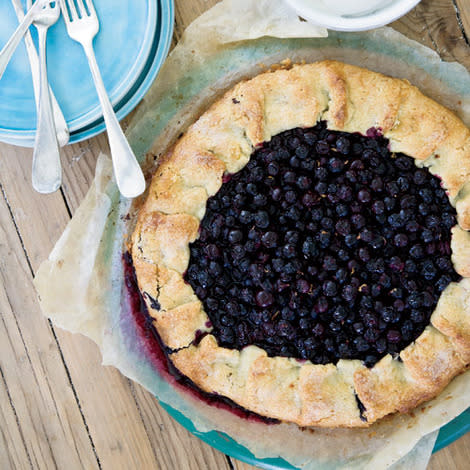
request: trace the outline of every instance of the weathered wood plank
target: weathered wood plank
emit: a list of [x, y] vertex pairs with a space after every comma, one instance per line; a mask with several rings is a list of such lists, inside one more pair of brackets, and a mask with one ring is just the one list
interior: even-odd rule
[[[468, 462], [470, 462], [470, 435], [467, 434], [454, 443], [438, 452], [432, 456], [428, 466], [428, 470], [458, 470], [468, 468]], [[256, 467], [237, 460], [232, 458], [232, 462], [235, 470], [255, 470]]]
[[195, 19], [221, 0], [188, 0], [186, 1], [175, 1], [175, 36], [179, 41], [185, 28]]
[[198, 470], [203, 469], [216, 469], [221, 470], [230, 468], [224, 455], [216, 451], [209, 446], [193, 436], [189, 432], [170, 417], [157, 403], [155, 398], [148, 391], [136, 384], [130, 384], [134, 390], [136, 401], [139, 405], [143, 422], [151, 439], [155, 454], [162, 469]]
[[455, 10], [456, 16], [462, 36], [466, 43], [470, 46], [470, 10], [469, 5], [467, 0], [451, 0]]
[[[136, 406], [125, 379], [114, 368], [101, 368], [101, 356], [95, 345], [87, 339], [79, 335], [72, 335], [58, 329], [56, 333], [72, 383], [75, 388], [90, 434], [95, 440], [96, 451], [103, 466], [122, 466], [122, 468], [151, 467], [157, 464]], [[15, 175], [14, 180], [3, 181], [3, 189], [10, 202], [11, 206], [21, 210], [22, 217], [15, 219], [27, 253], [32, 252], [31, 263], [32, 269], [36, 270], [40, 262], [45, 259], [63, 230], [69, 218], [61, 193], [45, 196], [39, 196], [33, 193], [30, 186], [30, 167], [29, 158], [12, 158], [6, 154], [0, 164], [1, 172]], [[45, 322], [35, 301], [34, 289], [32, 287], [26, 297], [35, 304], [35, 316]], [[83, 420], [79, 419], [73, 425], [85, 429]], [[49, 217], [37, 217], [37, 214], [47, 214]], [[15, 181], [23, 181], [18, 186]], [[47, 223], [53, 218], [55, 223]], [[31, 224], [30, 220], [35, 220], [36, 224]], [[31, 151], [23, 150], [24, 155]], [[39, 329], [38, 334], [44, 334]], [[92, 157], [96, 159], [96, 152]], [[62, 361], [59, 357], [58, 364]]]
[[83, 424], [78, 406], [66, 375], [57, 345], [47, 320], [39, 314], [38, 307], [34, 297], [30, 270], [8, 208], [2, 196], [0, 202], [0, 310], [1, 314], [0, 333], [0, 368], [2, 372], [2, 382], [9, 399], [9, 403], [18, 420], [18, 430], [23, 438], [16, 444], [11, 443], [8, 448], [10, 459], [15, 455], [9, 451], [13, 445], [20, 451], [24, 445], [28, 458], [24, 464], [28, 465], [29, 460], [34, 468], [64, 468], [69, 465], [73, 468], [84, 466], [91, 468], [97, 468], [96, 458], [93, 453], [90, 441]]
[[432, 456], [427, 470], [446, 470], [457, 469], [457, 470], [469, 468], [470, 464], [470, 434], [467, 434], [449, 446], [441, 450]]
[[[12, 398], [2, 370], [0, 368], [0, 447], [1, 467], [7, 469], [31, 469], [31, 464], [26, 445], [24, 441], [24, 437]], [[6, 332], [4, 326], [0, 323], [0, 341], [5, 340]]]
[[[393, 27], [407, 36], [429, 47], [439, 53], [443, 60], [460, 62], [470, 70], [470, 47], [460, 28], [453, 0], [422, 0], [409, 14], [392, 24]], [[466, 15], [469, 15], [470, 9], [468, 5], [465, 8]]]
[[[101, 367], [101, 356], [96, 346], [90, 341], [79, 335], [72, 335], [57, 328], [56, 333], [69, 374], [79, 399], [81, 408], [101, 464], [104, 468], [116, 466], [123, 468], [153, 468], [157, 466], [158, 460], [153, 450], [156, 445], [172, 446], [171, 436], [162, 434], [158, 436], [148, 434], [139, 411], [139, 405], [134, 398], [128, 380], [112, 367]], [[9, 181], [4, 183], [4, 190], [14, 208], [23, 207], [21, 220], [16, 221], [27, 253], [31, 249], [35, 254], [31, 263], [34, 271], [40, 263], [35, 261], [45, 259], [52, 248], [54, 242], [60, 235], [69, 219], [65, 205], [60, 193], [48, 196], [38, 196], [32, 193], [30, 186], [25, 184], [20, 191], [15, 183]], [[76, 151], [81, 152], [81, 158], [69, 159], [70, 164], [64, 164], [64, 192], [73, 213], [88, 188], [93, 175], [95, 162], [99, 151], [107, 151], [107, 140], [103, 135], [97, 140], [102, 143], [88, 148], [78, 144], [68, 148], [66, 154], [73, 155]], [[8, 165], [9, 174], [15, 174], [15, 180], [29, 182], [30, 174], [30, 164], [27, 154], [25, 158], [4, 160], [3, 165]], [[35, 225], [29, 223], [38, 213], [55, 214], [57, 225], [39, 224]], [[224, 468], [227, 460], [208, 447], [200, 453], [204, 458], [217, 462], [219, 468]], [[188, 449], [194, 446], [192, 437], [188, 433], [180, 438], [180, 448], [184, 448], [181, 442], [185, 442]], [[160, 408], [151, 418], [165, 411]], [[22, 150], [26, 154], [31, 150]], [[193, 453], [188, 451], [187, 457]]]

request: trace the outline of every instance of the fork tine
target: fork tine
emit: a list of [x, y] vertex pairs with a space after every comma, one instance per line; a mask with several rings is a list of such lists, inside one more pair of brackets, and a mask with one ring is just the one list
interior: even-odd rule
[[73, 0], [60, 0], [60, 4], [64, 19], [67, 23], [70, 23], [70, 21], [74, 21], [78, 19], [78, 14]]
[[80, 14], [80, 15], [82, 18], [86, 16], [88, 16], [87, 11], [85, 8], [83, 1], [84, 0], [76, 0]]
[[86, 2], [87, 7], [90, 14], [90, 16], [96, 16], [96, 12], [92, 0], [85, 0]]

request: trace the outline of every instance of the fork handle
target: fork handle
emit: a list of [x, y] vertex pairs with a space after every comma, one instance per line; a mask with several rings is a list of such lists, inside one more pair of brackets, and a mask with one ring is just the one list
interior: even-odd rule
[[59, 148], [56, 135], [48, 84], [46, 61], [46, 41], [47, 27], [42, 26], [38, 27], [40, 62], [40, 86], [38, 116], [38, 121], [35, 145], [33, 154], [32, 183], [35, 190], [41, 193], [51, 193], [57, 190], [60, 186], [62, 177]]
[[110, 101], [101, 76], [94, 52], [92, 42], [82, 44], [85, 51], [103, 112], [104, 121], [107, 129], [109, 142], [113, 164], [114, 172], [119, 190], [124, 197], [131, 198], [135, 197], [143, 193], [145, 189], [145, 179], [141, 168], [121, 128]]
[[46, 3], [49, 0], [38, 0], [29, 10], [22, 21], [17, 28], [6, 44], [0, 52], [0, 80], [14, 52], [21, 41], [21, 40], [33, 21], [36, 14]]

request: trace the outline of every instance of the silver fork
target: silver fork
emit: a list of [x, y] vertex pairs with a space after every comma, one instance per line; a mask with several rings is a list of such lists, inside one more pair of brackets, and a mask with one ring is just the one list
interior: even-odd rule
[[39, 104], [37, 120], [37, 128], [35, 144], [33, 155], [32, 176], [32, 183], [35, 190], [41, 193], [50, 193], [55, 191], [60, 187], [62, 179], [59, 147], [56, 134], [48, 83], [46, 59], [46, 41], [48, 28], [52, 25], [56, 23], [60, 15], [60, 9], [57, 1], [50, 1], [45, 5], [41, 11], [35, 18], [34, 23], [38, 30], [40, 65], [40, 83]]
[[48, 0], [37, 0], [34, 6], [34, 8], [30, 8], [27, 12], [22, 22], [20, 23], [15, 31], [3, 48], [1, 49], [0, 54], [0, 78], [2, 77], [5, 70], [13, 54], [20, 42], [26, 32], [30, 26], [36, 15], [42, 7]]
[[[40, 67], [39, 60], [36, 49], [29, 31], [27, 31], [24, 37], [27, 52], [30, 64], [33, 83], [34, 93], [37, 109], [39, 106], [39, 69]], [[49, 89], [50, 94], [56, 130], [57, 139], [61, 147], [66, 145], [69, 141], [69, 130], [61, 109], [51, 89]], [[19, 22], [22, 22], [25, 16], [21, 0], [11, 0]], [[29, 10], [31, 6], [31, 0], [27, 0], [27, 9]]]
[[[130, 198], [140, 195], [145, 189], [145, 180], [139, 164], [120, 126], [109, 99], [97, 64], [93, 46], [93, 40], [99, 30], [99, 22], [92, 0], [85, 0], [86, 8], [83, 0], [60, 0], [61, 8], [69, 36], [81, 44], [85, 51], [101, 105], [104, 119], [107, 129], [114, 171], [118, 187], [123, 196]], [[78, 11], [74, 3], [77, 3]]]

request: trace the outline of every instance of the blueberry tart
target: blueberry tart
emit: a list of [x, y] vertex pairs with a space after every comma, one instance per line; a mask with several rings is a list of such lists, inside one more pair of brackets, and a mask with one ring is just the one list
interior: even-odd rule
[[332, 60], [264, 73], [235, 86], [200, 117], [162, 159], [156, 171], [132, 237], [131, 252], [139, 287], [158, 333], [175, 368], [204, 392], [226, 397], [238, 405], [260, 415], [305, 426], [365, 427], [391, 413], [405, 413], [435, 396], [470, 363], [470, 157], [470, 133], [463, 123], [450, 111], [420, 93], [407, 82]]

